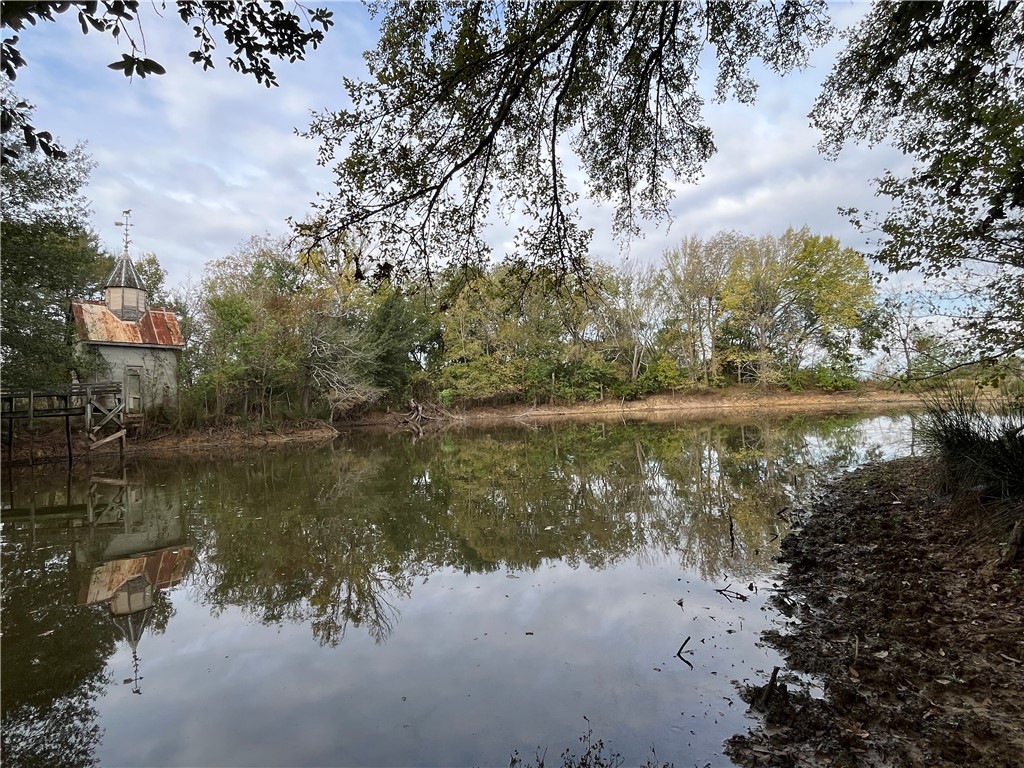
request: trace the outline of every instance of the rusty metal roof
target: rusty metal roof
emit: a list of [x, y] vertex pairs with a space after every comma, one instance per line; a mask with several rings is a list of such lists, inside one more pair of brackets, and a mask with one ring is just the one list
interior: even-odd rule
[[89, 580], [82, 584], [79, 594], [79, 604], [92, 604], [107, 601], [130, 579], [139, 575], [145, 575], [152, 586], [157, 589], [171, 588], [181, 582], [191, 551], [190, 547], [175, 546], [147, 554], [108, 561], [92, 568]]
[[79, 340], [86, 343], [140, 345], [173, 348], [184, 348], [184, 341], [175, 311], [151, 307], [137, 322], [121, 320], [109, 310], [104, 302], [72, 300], [71, 310]]

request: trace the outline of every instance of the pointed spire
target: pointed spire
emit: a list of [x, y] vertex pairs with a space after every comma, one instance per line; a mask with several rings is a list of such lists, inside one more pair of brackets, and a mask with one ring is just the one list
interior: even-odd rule
[[130, 221], [131, 209], [126, 209], [123, 213], [124, 218], [123, 222], [116, 222], [116, 225], [124, 227], [124, 245], [122, 254], [115, 262], [113, 270], [105, 282], [104, 287], [113, 287], [132, 288], [145, 291], [145, 287], [136, 271], [129, 255], [130, 235]]
[[106, 280], [104, 287], [115, 287], [132, 288], [140, 290], [146, 290], [127, 252], [124, 252], [115, 262], [114, 269]]
[[115, 261], [114, 268], [105, 283], [106, 304], [109, 310], [122, 321], [138, 321], [146, 313], [148, 306], [148, 293], [129, 256], [130, 234], [130, 221], [131, 209], [123, 211], [124, 220], [115, 224], [124, 227], [124, 247], [122, 255]]

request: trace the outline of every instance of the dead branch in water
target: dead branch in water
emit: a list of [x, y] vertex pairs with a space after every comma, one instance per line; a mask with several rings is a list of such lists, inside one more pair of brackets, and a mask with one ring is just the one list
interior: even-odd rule
[[714, 591], [724, 596], [730, 602], [734, 600], [747, 601], [749, 597], [735, 590], [731, 590], [731, 582], [724, 587], [719, 589], [715, 589]]

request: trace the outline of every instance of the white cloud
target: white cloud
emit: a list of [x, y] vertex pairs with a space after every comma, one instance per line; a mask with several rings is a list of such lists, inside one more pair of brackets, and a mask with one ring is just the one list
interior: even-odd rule
[[295, 135], [295, 129], [308, 126], [310, 110], [341, 102], [340, 75], [362, 68], [360, 54], [370, 38], [362, 5], [346, 4], [333, 8], [338, 25], [328, 34], [326, 43], [304, 61], [275, 67], [282, 86], [269, 89], [229, 69], [221, 57], [211, 72], [191, 65], [186, 53], [194, 47], [189, 28], [174, 18], [144, 17], [147, 55], [163, 63], [169, 74], [131, 81], [105, 66], [120, 57], [121, 49], [110, 37], [92, 33], [83, 36], [72, 12], [24, 31], [20, 47], [28, 62], [15, 84], [20, 95], [37, 105], [35, 125], [49, 130], [69, 144], [84, 141], [97, 165], [87, 192], [94, 211], [92, 223], [110, 249], [119, 250], [120, 232], [114, 225], [126, 207], [133, 210], [133, 252], [154, 251], [168, 271], [171, 285], [200, 276], [205, 262], [225, 255], [252, 234], [286, 231], [288, 216], [302, 217], [317, 190], [327, 188], [330, 173], [316, 165], [317, 146]]
[[[308, 125], [311, 112], [343, 106], [342, 75], [357, 76], [365, 70], [360, 53], [374, 43], [376, 25], [360, 4], [333, 4], [337, 26], [328, 33], [325, 45], [301, 62], [276, 66], [282, 87], [268, 89], [228, 68], [219, 50], [216, 69], [206, 72], [187, 61], [193, 42], [190, 30], [169, 13], [163, 21], [151, 15], [144, 20], [147, 54], [165, 65], [169, 74], [131, 82], [105, 66], [120, 57], [121, 49], [109, 36], [82, 33], [71, 13], [23, 32], [20, 46], [29, 63], [15, 83], [20, 94], [37, 105], [36, 125], [55, 132], [66, 144], [84, 140], [98, 165], [88, 191], [94, 210], [93, 224], [109, 248], [119, 250], [120, 232], [114, 226], [124, 208], [133, 209], [134, 252], [154, 251], [167, 269], [172, 286], [200, 276], [205, 262], [224, 256], [253, 234], [287, 232], [287, 217], [301, 218], [318, 191], [330, 192], [331, 172], [316, 165], [317, 145], [294, 134]], [[873, 206], [872, 177], [903, 160], [890, 149], [848, 148], [835, 163], [820, 157], [814, 148], [818, 138], [806, 118], [839, 42], [813, 56], [809, 70], [783, 79], [761, 72], [758, 105], [709, 104], [705, 111], [719, 149], [698, 185], [681, 185], [672, 206], [673, 224], [647, 225], [645, 238], [629, 243], [629, 258], [651, 259], [689, 233], [708, 235], [725, 228], [758, 234], [804, 225], [860, 248], [864, 242], [836, 211], [837, 205]], [[621, 251], [611, 237], [609, 206], [581, 200], [583, 224], [595, 228], [594, 255], [608, 259]], [[860, 17], [864, 6], [836, 5], [832, 11], [842, 24]], [[512, 230], [499, 222], [490, 235], [498, 250]]]

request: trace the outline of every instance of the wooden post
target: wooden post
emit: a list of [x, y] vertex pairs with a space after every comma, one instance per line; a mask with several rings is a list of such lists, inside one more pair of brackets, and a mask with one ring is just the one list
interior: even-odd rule
[[30, 483], [30, 488], [32, 488], [30, 499], [30, 523], [32, 535], [31, 540], [33, 551], [37, 545], [36, 539], [36, 530], [35, 509], [36, 505], [35, 498], [35, 490], [34, 483]]
[[33, 466], [34, 448], [34, 391], [30, 390], [29, 395], [29, 465]]
[[85, 396], [85, 427], [87, 435], [91, 433], [92, 423], [92, 404], [91, 387], [86, 385]]
[[[73, 458], [72, 441], [70, 423], [70, 416], [65, 414], [65, 426], [67, 446], [67, 453], [69, 466], [73, 464]], [[67, 402], [70, 398], [65, 398], [66, 404], [66, 408], [68, 408]]]
[[8, 492], [8, 502], [10, 507], [15, 507], [14, 498], [13, 468], [9, 461], [6, 466], [7, 472], [7, 481], [6, 485]]

